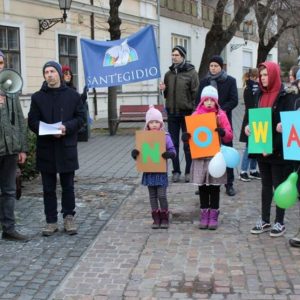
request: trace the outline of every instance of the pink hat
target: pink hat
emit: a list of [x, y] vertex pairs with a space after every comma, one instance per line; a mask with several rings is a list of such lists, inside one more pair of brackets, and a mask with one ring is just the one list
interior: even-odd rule
[[161, 112], [152, 105], [149, 105], [149, 108], [147, 112], [146, 113], [146, 120], [145, 129], [147, 129], [148, 123], [151, 121], [159, 121], [161, 124], [161, 129], [165, 128], [164, 127], [164, 125], [163, 118]]

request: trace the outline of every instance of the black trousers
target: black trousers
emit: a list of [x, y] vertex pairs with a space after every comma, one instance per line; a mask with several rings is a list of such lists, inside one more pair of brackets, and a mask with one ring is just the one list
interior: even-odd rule
[[[173, 160], [172, 158], [173, 168], [173, 173], [177, 173], [181, 174], [180, 164], [179, 157], [179, 148], [181, 135], [180, 134], [180, 129], [183, 133], [184, 132], [188, 131], [186, 129], [185, 116], [183, 115], [168, 115], [168, 130], [171, 136], [177, 154], [175, 158]], [[186, 164], [185, 170], [185, 174], [189, 174], [192, 160], [191, 157], [190, 148], [188, 144], [189, 143], [183, 143], [183, 148], [185, 156]]]
[[[226, 170], [227, 176], [227, 183], [224, 185], [227, 187], [231, 187], [233, 186], [234, 178], [234, 169], [232, 168], [228, 168], [227, 166]], [[230, 143], [221, 143], [224, 144], [226, 146], [233, 147], [233, 142], [228, 142]]]
[[[261, 193], [261, 200], [262, 220], [270, 224], [270, 218], [271, 206], [273, 197], [273, 193], [277, 186], [283, 182], [293, 170], [293, 166], [290, 164], [274, 164], [274, 163], [258, 161], [259, 168], [261, 177], [262, 188]], [[280, 208], [276, 205], [276, 212], [275, 223], [278, 222], [281, 224], [284, 224], [284, 218], [285, 210]]]
[[[44, 204], [44, 211], [46, 218], [47, 223], [57, 223], [57, 215], [58, 214], [57, 207], [57, 197], [56, 193], [57, 175], [56, 173], [51, 173], [41, 172], [43, 188]], [[75, 205], [74, 182], [74, 170], [73, 172], [63, 173], [59, 174], [60, 178], [60, 182], [62, 190], [61, 203], [62, 208], [61, 211], [64, 219], [68, 215], [75, 215]]]

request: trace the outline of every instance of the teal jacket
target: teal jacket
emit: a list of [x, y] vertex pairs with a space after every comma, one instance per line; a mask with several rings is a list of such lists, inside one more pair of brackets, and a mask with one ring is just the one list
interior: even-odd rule
[[18, 95], [14, 94], [16, 95], [11, 96], [7, 96], [4, 104], [0, 105], [0, 156], [4, 156], [8, 155], [17, 154], [21, 152], [28, 152], [27, 137], [27, 127], [24, 118]]

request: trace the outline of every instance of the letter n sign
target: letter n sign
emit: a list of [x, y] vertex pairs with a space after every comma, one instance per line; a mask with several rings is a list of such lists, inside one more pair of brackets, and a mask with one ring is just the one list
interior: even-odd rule
[[218, 135], [215, 131], [216, 126], [217, 128], [216, 119], [216, 113], [207, 113], [205, 114], [189, 116], [185, 117], [187, 127], [187, 131], [191, 134], [191, 138], [189, 143], [191, 151], [191, 155], [194, 160], [194, 158], [209, 157], [214, 156], [220, 149], [220, 143]]
[[162, 158], [161, 154], [166, 151], [166, 141], [165, 132], [161, 131], [149, 131], [141, 130], [136, 132], [136, 148], [140, 152], [137, 159], [137, 170], [140, 172], [150, 172], [154, 173], [159, 172], [166, 172], [166, 168], [167, 164], [165, 159]]

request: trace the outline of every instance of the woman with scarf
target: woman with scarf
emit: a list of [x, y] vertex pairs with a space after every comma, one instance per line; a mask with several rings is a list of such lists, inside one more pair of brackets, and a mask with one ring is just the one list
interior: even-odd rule
[[[257, 95], [255, 103], [255, 108], [272, 108], [272, 131], [273, 149], [272, 154], [259, 154], [255, 155], [257, 159], [260, 171], [262, 187], [261, 196], [261, 206], [262, 214], [256, 225], [251, 230], [251, 234], [259, 234], [270, 230], [270, 237], [278, 237], [284, 234], [286, 230], [284, 223], [284, 218], [285, 210], [276, 206], [276, 213], [274, 225], [271, 226], [270, 216], [273, 193], [277, 186], [283, 182], [293, 170], [292, 162], [284, 160], [283, 154], [282, 137], [282, 130], [280, 118], [280, 112], [284, 111], [293, 110], [295, 99], [295, 94], [289, 93], [285, 90], [280, 77], [280, 69], [278, 64], [274, 62], [264, 62], [259, 65], [259, 84], [260, 90]], [[245, 128], [245, 133], [248, 137], [251, 133], [248, 124]]]
[[[208, 73], [205, 78], [200, 81], [199, 87], [196, 99], [196, 107], [198, 106], [201, 96], [202, 90], [207, 86], [211, 85], [217, 89], [219, 97], [219, 104], [222, 110], [226, 112], [226, 114], [232, 128], [232, 111], [238, 104], [238, 93], [237, 88], [236, 79], [228, 75], [223, 68], [223, 61], [222, 57], [218, 55], [214, 55], [209, 62], [209, 69]], [[233, 197], [236, 193], [233, 187], [234, 177], [234, 170], [231, 168], [227, 168], [227, 175], [226, 194]], [[232, 141], [223, 145], [232, 147], [233, 146]]]

